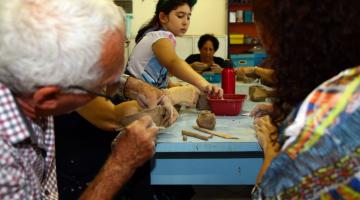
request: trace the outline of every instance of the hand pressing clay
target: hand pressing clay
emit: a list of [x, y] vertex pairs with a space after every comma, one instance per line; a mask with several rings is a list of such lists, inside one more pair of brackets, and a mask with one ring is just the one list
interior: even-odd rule
[[280, 146], [278, 142], [278, 132], [277, 128], [273, 123], [269, 115], [265, 115], [254, 120], [254, 126], [256, 134], [256, 138], [257, 138], [260, 145], [266, 151], [270, 149], [275, 152], [277, 152], [280, 150]]
[[145, 109], [140, 112], [130, 115], [123, 117], [120, 121], [121, 126], [125, 127], [126, 126], [145, 115], [149, 115], [157, 126], [167, 127], [172, 124], [168, 122], [168, 119], [166, 119], [167, 114], [166, 113], [166, 109], [162, 106], [157, 106], [157, 107], [150, 109]]
[[203, 111], [203, 112], [199, 114], [197, 119], [196, 121], [198, 126], [202, 128], [210, 129], [211, 130], [215, 128], [216, 123], [216, 119], [214, 113], [213, 113], [209, 111]]
[[236, 69], [236, 73], [237, 81], [243, 82], [245, 83], [249, 83], [254, 82], [256, 78], [257, 78], [253, 67], [241, 67]]
[[265, 101], [266, 98], [270, 98], [275, 96], [275, 92], [270, 90], [268, 90], [261, 86], [250, 86], [249, 88], [249, 92], [250, 100], [256, 102]]
[[274, 70], [272, 69], [260, 67], [241, 67], [236, 69], [237, 80], [240, 81], [247, 83], [255, 81], [255, 79], [259, 78], [260, 79], [262, 84], [269, 86], [271, 86], [275, 84], [276, 83], [276, 79], [274, 76]]

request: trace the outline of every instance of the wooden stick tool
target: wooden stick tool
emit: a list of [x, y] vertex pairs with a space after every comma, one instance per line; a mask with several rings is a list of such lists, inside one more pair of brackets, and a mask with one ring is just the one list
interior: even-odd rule
[[212, 134], [211, 136], [205, 136], [194, 132], [183, 130], [182, 131], [182, 135], [185, 136], [195, 137], [196, 138], [207, 141], [209, 138], [212, 138]]
[[199, 127], [194, 125], [193, 128], [199, 131], [213, 135], [224, 138], [229, 139], [239, 139], [239, 138], [233, 135], [225, 133], [217, 132], [213, 131], [208, 129], [202, 128]]

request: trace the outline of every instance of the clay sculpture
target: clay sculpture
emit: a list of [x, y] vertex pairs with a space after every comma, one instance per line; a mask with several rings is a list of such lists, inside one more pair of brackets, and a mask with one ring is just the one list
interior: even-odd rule
[[202, 111], [198, 116], [197, 121], [196, 119], [197, 124], [199, 127], [208, 129], [213, 130], [215, 127], [216, 123], [216, 119], [215, 114], [209, 111]]
[[202, 92], [199, 96], [198, 100], [196, 104], [196, 109], [201, 110], [209, 110], [211, 109], [208, 103], [207, 96], [207, 94], [203, 93]]

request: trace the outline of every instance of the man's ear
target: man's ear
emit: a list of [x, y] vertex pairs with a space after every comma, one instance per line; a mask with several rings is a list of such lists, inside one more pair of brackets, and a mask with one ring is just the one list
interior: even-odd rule
[[49, 86], [47, 87], [43, 87], [34, 92], [33, 99], [34, 102], [36, 107], [47, 110], [56, 108], [58, 104], [58, 95], [60, 91], [60, 88], [55, 86]]
[[159, 15], [159, 19], [161, 23], [166, 24], [168, 21], [168, 14], [167, 16], [164, 12], [160, 12]]

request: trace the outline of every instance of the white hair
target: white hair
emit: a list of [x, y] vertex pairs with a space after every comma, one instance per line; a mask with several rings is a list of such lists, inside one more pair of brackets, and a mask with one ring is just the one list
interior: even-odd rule
[[73, 85], [88, 87], [92, 87], [99, 81], [102, 76], [102, 71], [99, 66], [103, 45], [104, 34], [110, 31], [121, 30], [125, 29], [124, 11], [118, 7], [110, 0], [5, 0], [0, 3], [0, 81], [4, 83], [14, 91], [22, 93], [30, 93], [35, 91], [38, 87], [43, 86], [56, 85], [62, 87]]

